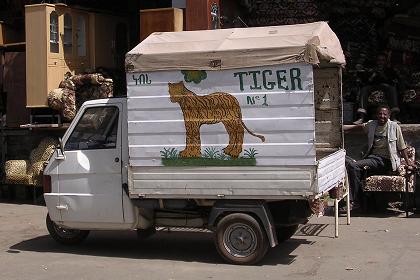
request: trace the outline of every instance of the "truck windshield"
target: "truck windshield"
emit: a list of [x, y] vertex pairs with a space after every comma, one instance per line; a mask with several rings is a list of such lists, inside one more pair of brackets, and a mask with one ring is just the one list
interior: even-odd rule
[[94, 107], [86, 109], [84, 113], [75, 127], [67, 141], [64, 148], [66, 151], [77, 150], [106, 149], [111, 149], [116, 147], [117, 142], [118, 120], [119, 111], [117, 107], [113, 106], [109, 106], [107, 107]]

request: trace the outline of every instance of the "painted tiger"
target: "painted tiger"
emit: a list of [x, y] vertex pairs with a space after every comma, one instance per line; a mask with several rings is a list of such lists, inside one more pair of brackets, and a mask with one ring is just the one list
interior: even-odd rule
[[265, 142], [265, 137], [261, 135], [255, 134], [246, 127], [242, 119], [241, 109], [239, 103], [235, 97], [227, 93], [221, 92], [217, 92], [204, 96], [199, 96], [187, 89], [182, 81], [177, 83], [168, 83], [170, 99], [172, 103], [179, 103], [183, 114], [186, 133], [186, 148], [180, 152], [180, 156], [184, 158], [201, 157], [201, 150], [200, 127], [204, 124], [210, 124], [223, 123], [229, 136], [229, 145], [223, 149], [223, 152], [233, 158], [237, 158], [242, 151], [243, 140], [244, 136], [244, 128], [250, 134], [261, 139], [262, 142]]

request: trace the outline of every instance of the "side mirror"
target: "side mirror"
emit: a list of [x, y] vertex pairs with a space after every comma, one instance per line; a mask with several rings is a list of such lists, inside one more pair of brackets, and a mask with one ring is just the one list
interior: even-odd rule
[[56, 149], [56, 154], [55, 159], [60, 160], [64, 160], [65, 158], [64, 148], [63, 145], [61, 137], [59, 137], [59, 144], [57, 148]]

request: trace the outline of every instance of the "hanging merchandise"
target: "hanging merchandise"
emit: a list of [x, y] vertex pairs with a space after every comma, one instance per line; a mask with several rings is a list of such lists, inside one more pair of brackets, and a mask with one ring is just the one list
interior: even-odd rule
[[51, 108], [60, 112], [66, 121], [70, 121], [75, 117], [76, 113], [82, 104], [86, 101], [95, 99], [108, 98], [113, 96], [113, 83], [112, 79], [106, 78], [100, 73], [96, 73], [92, 74], [85, 74], [75, 75], [68, 77], [60, 83], [59, 88], [50, 91], [48, 95], [48, 104]]

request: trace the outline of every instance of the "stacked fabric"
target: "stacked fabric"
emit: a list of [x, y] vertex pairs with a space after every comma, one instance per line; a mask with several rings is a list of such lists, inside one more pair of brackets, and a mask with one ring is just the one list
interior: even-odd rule
[[112, 79], [104, 78], [103, 74], [97, 73], [92, 74], [81, 74], [68, 77], [60, 83], [59, 88], [52, 90], [48, 95], [48, 103], [50, 107], [58, 111], [60, 111], [63, 117], [67, 121], [71, 121], [82, 104], [88, 100], [104, 98], [108, 98], [113, 96], [113, 83]]
[[31, 152], [29, 160], [10, 160], [5, 162], [6, 183], [11, 184], [17, 184], [38, 186], [42, 186], [42, 178], [43, 172], [45, 165], [54, 152], [56, 146], [58, 145], [58, 140], [48, 137], [41, 140], [40, 144], [34, 149]]

